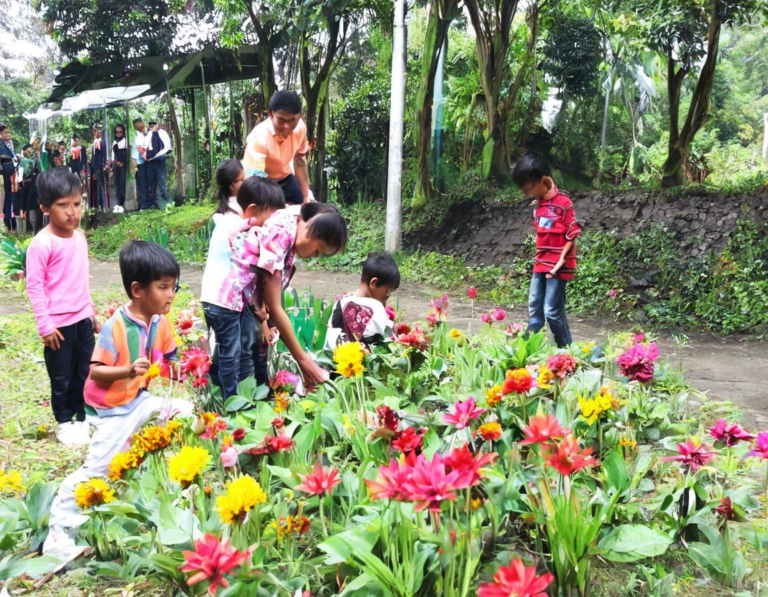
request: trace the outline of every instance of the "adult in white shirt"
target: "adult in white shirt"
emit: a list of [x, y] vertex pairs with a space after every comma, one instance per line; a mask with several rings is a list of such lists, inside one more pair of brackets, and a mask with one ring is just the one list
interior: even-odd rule
[[171, 141], [167, 132], [159, 127], [157, 122], [151, 121], [149, 125], [149, 132], [145, 138], [145, 150], [144, 156], [147, 170], [147, 191], [149, 208], [166, 208], [169, 202], [167, 197], [166, 180], [167, 176], [166, 165], [166, 158], [171, 149]]
[[115, 211], [124, 211], [126, 192], [126, 178], [128, 154], [128, 144], [125, 135], [125, 127], [121, 124], [117, 124], [114, 128], [114, 140], [112, 144], [111, 163], [115, 177], [115, 185], [117, 205], [120, 209]]
[[143, 210], [149, 207], [147, 192], [147, 184], [146, 163], [144, 157], [147, 132], [147, 127], [142, 118], [133, 119], [133, 126], [136, 132], [132, 142], [131, 153], [132, 169], [136, 183], [136, 191], [139, 210]]

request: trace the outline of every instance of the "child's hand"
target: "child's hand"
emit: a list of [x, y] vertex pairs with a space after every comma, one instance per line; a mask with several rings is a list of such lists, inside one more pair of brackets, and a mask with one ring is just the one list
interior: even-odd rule
[[278, 341], [280, 336], [278, 328], [270, 328], [265, 321], [263, 324], [263, 335], [266, 340], [270, 346], [274, 346]]
[[102, 325], [101, 324], [96, 317], [92, 317], [92, 322], [95, 335], [100, 333], [102, 329]]
[[267, 321], [269, 318], [266, 308], [263, 306], [261, 307], [256, 309], [255, 312], [256, 316], [263, 322]]
[[45, 346], [52, 350], [58, 350], [60, 347], [60, 341], [64, 341], [64, 337], [61, 332], [56, 328], [53, 333], [47, 335], [42, 337], [42, 340]]
[[139, 357], [131, 366], [131, 378], [142, 377], [146, 374], [148, 370], [151, 365], [150, 361], [144, 357]]

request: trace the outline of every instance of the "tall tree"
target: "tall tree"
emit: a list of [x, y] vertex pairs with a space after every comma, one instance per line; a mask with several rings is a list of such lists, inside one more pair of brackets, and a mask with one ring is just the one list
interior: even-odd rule
[[387, 204], [385, 246], [386, 250], [392, 252], [400, 249], [402, 234], [402, 207], [401, 203], [402, 179], [403, 129], [406, 79], [405, 6], [407, 0], [395, 0], [391, 78], [390, 122], [389, 135], [387, 190]]
[[451, 23], [458, 15], [459, 0], [431, 0], [428, 8], [429, 12], [421, 64], [420, 80], [416, 102], [416, 128], [415, 135], [417, 159], [417, 180], [412, 201], [412, 207], [418, 209], [424, 206], [428, 200], [436, 194], [431, 175], [429, 158], [432, 135], [431, 136], [432, 113], [435, 77], [438, 65], [440, 51], [444, 46]]
[[[711, 95], [718, 55], [721, 27], [745, 21], [757, 13], [766, 13], [766, 0], [711, 0], [706, 3], [695, 0], [645, 0], [632, 5], [639, 17], [649, 22], [648, 45], [665, 57], [667, 70], [667, 89], [669, 104], [669, 134], [668, 153], [663, 169], [662, 186], [669, 187], [682, 185], [686, 182], [685, 169], [691, 145], [696, 135], [709, 119], [711, 107]], [[680, 128], [680, 110], [682, 94], [686, 77], [698, 69], [698, 76], [684, 123]]]
[[[484, 102], [488, 125], [483, 153], [483, 172], [484, 178], [503, 182], [509, 178], [509, 152], [507, 136], [508, 114], [522, 83], [522, 78], [513, 88], [514, 93], [509, 93], [504, 100], [502, 94], [505, 77], [505, 72], [508, 68], [507, 58], [510, 45], [510, 31], [519, 0], [465, 0], [465, 4], [475, 31], [478, 61], [480, 69], [484, 94]], [[531, 39], [535, 39], [535, 16]], [[533, 3], [533, 14], [537, 15], [536, 3]]]

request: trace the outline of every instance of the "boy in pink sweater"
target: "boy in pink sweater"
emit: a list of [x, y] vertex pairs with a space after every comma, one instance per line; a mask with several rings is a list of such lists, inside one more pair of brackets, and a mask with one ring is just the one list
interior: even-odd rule
[[94, 350], [94, 331], [99, 332], [89, 288], [89, 268], [87, 243], [84, 234], [78, 230], [82, 213], [81, 180], [67, 168], [57, 167], [41, 173], [36, 182], [42, 212], [50, 217], [50, 223], [31, 242], [26, 254], [27, 293], [32, 304], [38, 331], [44, 345], [45, 364], [50, 378], [52, 411], [58, 424], [56, 436], [65, 445], [86, 444], [90, 441], [89, 426], [85, 419], [83, 389], [90, 367], [90, 360]]

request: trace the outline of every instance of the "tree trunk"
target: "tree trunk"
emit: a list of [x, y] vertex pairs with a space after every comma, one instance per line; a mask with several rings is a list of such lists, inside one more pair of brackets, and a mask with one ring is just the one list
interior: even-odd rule
[[260, 89], [262, 97], [262, 104], [264, 112], [262, 116], [266, 115], [270, 99], [277, 90], [274, 65], [273, 54], [270, 35], [262, 24], [259, 16], [255, 11], [253, 7], [252, 0], [243, 0], [258, 37], [258, 55], [260, 70]]
[[167, 99], [173, 136], [174, 152], [174, 165], [176, 171], [174, 201], [182, 201], [185, 196], [185, 190], [182, 149], [183, 145], [176, 111], [172, 95], [166, 78]]
[[596, 180], [597, 186], [599, 189], [602, 177], [605, 154], [605, 149], [607, 138], [607, 131], [608, 125], [610, 104], [612, 92], [615, 83], [614, 78], [615, 68], [615, 62], [612, 61], [608, 76], [608, 85], [606, 92], [601, 130], [599, 167]]
[[[671, 130], [669, 153], [663, 169], [662, 187], [681, 186], [685, 181], [685, 172], [684, 168], [687, 161], [690, 146], [699, 130], [705, 125], [710, 115], [711, 101], [711, 92], [715, 73], [721, 28], [719, 0], [714, 0], [708, 35], [707, 55], [695, 88], [684, 126], [673, 143]], [[680, 88], [682, 84], [681, 78], [677, 91], [677, 112], [679, 112]], [[670, 115], [672, 115], [672, 106], [670, 101]]]
[[405, 15], [405, 0], [395, 0], [395, 7], [391, 80], [390, 119], [388, 157], [386, 229], [385, 238], [385, 250], [392, 252], [400, 249], [402, 237], [402, 206], [401, 202], [402, 182], [402, 165], [406, 70]]
[[451, 23], [455, 15], [459, 0], [433, 0], [430, 5], [424, 49], [422, 56], [421, 77], [416, 103], [417, 108], [416, 125], [417, 179], [412, 204], [413, 209], [420, 209], [436, 194], [431, 175], [429, 164], [434, 86], [440, 51], [444, 44]]

